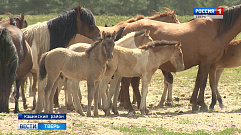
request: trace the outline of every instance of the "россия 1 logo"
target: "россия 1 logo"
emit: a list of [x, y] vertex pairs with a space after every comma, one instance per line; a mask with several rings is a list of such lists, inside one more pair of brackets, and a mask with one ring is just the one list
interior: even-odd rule
[[213, 19], [223, 19], [223, 8], [194, 8], [194, 19], [203, 19], [207, 18], [208, 20], [208, 18]]

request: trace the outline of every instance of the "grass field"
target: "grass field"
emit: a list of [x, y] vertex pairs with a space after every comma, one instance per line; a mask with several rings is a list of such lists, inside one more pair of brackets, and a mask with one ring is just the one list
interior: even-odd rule
[[[225, 107], [222, 111], [216, 104], [214, 112], [200, 113], [194, 113], [190, 111], [191, 107], [189, 102], [194, 86], [197, 71], [197, 67], [194, 67], [188, 70], [174, 74], [173, 99], [174, 99], [172, 107], [165, 106], [162, 108], [155, 106], [159, 103], [163, 88], [163, 77], [160, 71], [154, 74], [153, 78], [152, 78], [147, 97], [147, 105], [150, 110], [150, 115], [144, 116], [140, 115], [139, 111], [136, 111], [137, 113], [135, 117], [131, 118], [127, 118], [127, 111], [123, 108], [119, 108], [120, 116], [111, 115], [110, 117], [105, 117], [103, 111], [99, 110], [100, 118], [92, 118], [82, 117], [78, 114], [72, 111], [67, 111], [64, 104], [64, 93], [62, 90], [59, 98], [61, 108], [55, 108], [54, 111], [58, 113], [67, 113], [67, 121], [46, 121], [49, 122], [67, 122], [67, 131], [19, 131], [16, 129], [18, 122], [37, 122], [35, 121], [18, 121], [17, 114], [9, 113], [11, 114], [0, 114], [0, 134], [162, 134], [177, 135], [182, 134], [199, 135], [203, 134], [206, 135], [213, 134], [218, 135], [241, 134], [241, 77], [241, 68], [227, 69], [223, 72], [219, 85], [220, 93], [222, 96]], [[96, 22], [98, 26], [102, 26], [106, 25], [111, 26], [136, 16], [96, 16]], [[26, 15], [25, 18], [30, 25], [40, 22], [46, 21], [57, 16], [57, 14], [52, 14], [48, 15]], [[22, 102], [19, 103], [20, 109], [25, 113], [35, 113], [31, 110], [32, 104], [32, 98], [27, 98], [28, 109], [24, 110], [22, 106]], [[205, 92], [205, 101], [208, 106], [211, 102], [211, 91], [208, 82]], [[87, 95], [86, 85], [82, 85], [81, 89], [83, 97], [84, 110], [86, 113]], [[193, 16], [178, 16], [179, 22], [185, 22], [191, 19]], [[14, 103], [10, 103], [10, 111], [13, 112], [14, 107]], [[241, 35], [239, 35], [234, 39], [241, 39]], [[7, 18], [7, 15], [0, 15], [0, 17]], [[36, 121], [39, 122], [47, 122], [45, 121]]]

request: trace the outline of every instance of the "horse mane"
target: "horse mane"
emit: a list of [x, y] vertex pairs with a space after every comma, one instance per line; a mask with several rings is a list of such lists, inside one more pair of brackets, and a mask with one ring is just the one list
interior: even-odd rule
[[113, 41], [117, 41], [122, 38], [121, 37], [121, 36], [125, 28], [126, 27], [120, 27], [118, 31], [117, 30], [116, 39]]
[[[91, 51], [97, 46], [100, 44], [101, 44], [101, 43], [104, 39], [100, 38], [102, 39], [100, 39], [92, 44], [90, 45], [92, 46], [87, 49], [85, 50], [87, 51], [85, 51], [88, 56], [89, 56]], [[105, 39], [108, 38], [112, 38], [112, 34], [108, 32], [107, 32], [105, 36]]]
[[146, 49], [153, 48], [159, 46], [174, 45], [175, 45], [179, 42], [175, 41], [172, 41], [163, 40], [159, 41], [153, 41], [149, 42], [146, 44], [139, 47], [137, 48], [141, 49], [148, 50]]
[[92, 42], [91, 46], [87, 49], [86, 49], [85, 53], [89, 56], [91, 51], [103, 41], [102, 37], [101, 40], [100, 38], [97, 42], [96, 40], [93, 44]]
[[239, 6], [236, 6], [224, 9], [223, 14], [223, 19], [220, 19], [220, 26], [219, 30], [217, 34], [217, 36], [219, 36], [231, 28], [234, 24], [238, 17], [241, 12], [241, 5], [237, 5]]
[[18, 64], [18, 56], [16, 48], [12, 40], [12, 38], [9, 32], [6, 28], [0, 28], [0, 60], [1, 64], [0, 65], [3, 65], [8, 64], [8, 66], [6, 69], [5, 66], [1, 66], [3, 75], [6, 73], [9, 73], [7, 77], [11, 79], [14, 79], [16, 77], [16, 73]]
[[[50, 50], [59, 47], [63, 47], [67, 46], [70, 40], [76, 35], [77, 31], [77, 23], [78, 7], [75, 7], [75, 8], [69, 11], [67, 11], [59, 15], [59, 16], [48, 21], [47, 22], [48, 27], [50, 35]], [[95, 25], [95, 19], [93, 13], [89, 10], [85, 8], [81, 8], [80, 14], [80, 18], [84, 26], [88, 26], [90, 29], [90, 26]]]

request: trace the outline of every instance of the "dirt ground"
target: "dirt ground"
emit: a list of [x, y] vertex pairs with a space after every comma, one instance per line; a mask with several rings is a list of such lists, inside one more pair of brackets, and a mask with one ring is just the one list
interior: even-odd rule
[[[132, 117], [127, 117], [127, 112], [123, 107], [119, 107], [120, 116], [116, 116], [112, 113], [110, 117], [105, 117], [103, 111], [99, 109], [100, 118], [88, 117], [84, 117], [72, 111], [67, 111], [64, 104], [64, 91], [61, 91], [59, 100], [60, 102], [60, 108], [54, 108], [55, 113], [67, 113], [67, 121], [56, 121], [18, 120], [17, 114], [13, 114], [14, 106], [13, 102], [10, 103], [10, 114], [0, 114], [0, 133], [27, 134], [32, 133], [32, 134], [44, 132], [44, 133], [77, 134], [128, 134], [128, 132], [122, 132], [112, 127], [145, 127], [150, 130], [154, 127], [161, 127], [169, 131], [185, 133], [192, 133], [196, 131], [203, 131], [209, 133], [214, 133], [232, 127], [241, 129], [241, 82], [230, 85], [220, 84], [220, 94], [222, 95], [225, 108], [221, 110], [217, 104], [213, 112], [191, 112], [190, 98], [193, 90], [195, 76], [189, 78], [189, 76], [184, 76], [178, 73], [175, 77], [175, 80], [173, 88], [173, 102], [172, 106], [156, 107], [160, 100], [163, 89], [163, 78], [159, 70], [152, 79], [147, 97], [147, 106], [149, 107], [150, 111], [149, 115], [143, 116], [141, 115], [139, 110], [136, 109], [136, 105], [134, 105], [136, 111], [136, 115]], [[18, 130], [18, 123], [25, 123], [46, 122], [67, 122], [67, 131], [51, 131], [53, 132]], [[28, 97], [28, 92], [26, 92], [27, 98], [28, 109], [24, 111], [21, 98], [19, 103], [20, 111], [23, 113], [34, 113], [31, 109], [32, 105], [32, 97]], [[82, 101], [84, 105], [85, 114], [87, 107], [87, 94], [85, 82], [81, 82], [81, 90], [83, 97]], [[207, 84], [205, 95], [205, 102], [209, 105], [211, 102], [211, 95], [210, 88]], [[237, 86], [234, 89], [233, 85]]]

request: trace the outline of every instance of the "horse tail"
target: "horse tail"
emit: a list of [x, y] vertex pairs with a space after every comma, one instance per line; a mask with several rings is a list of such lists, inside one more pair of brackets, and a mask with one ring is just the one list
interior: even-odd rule
[[47, 73], [45, 65], [45, 60], [48, 53], [44, 53], [41, 57], [40, 59], [39, 68], [39, 76], [40, 80], [44, 80], [42, 79], [46, 78]]

